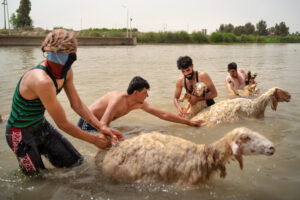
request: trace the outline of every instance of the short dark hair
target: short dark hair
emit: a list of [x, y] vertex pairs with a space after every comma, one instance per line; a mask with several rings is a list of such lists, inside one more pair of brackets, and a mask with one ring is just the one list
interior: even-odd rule
[[184, 57], [179, 57], [177, 61], [177, 66], [179, 70], [188, 68], [189, 67], [193, 65], [192, 59], [188, 56], [182, 56]]
[[233, 70], [237, 70], [237, 64], [234, 62], [232, 62], [228, 64], [228, 70], [235, 69]]
[[141, 91], [141, 89], [142, 91], [145, 87], [147, 90], [151, 88], [150, 87], [149, 83], [146, 80], [139, 76], [135, 76], [130, 82], [127, 90], [127, 94], [131, 95], [135, 90]]

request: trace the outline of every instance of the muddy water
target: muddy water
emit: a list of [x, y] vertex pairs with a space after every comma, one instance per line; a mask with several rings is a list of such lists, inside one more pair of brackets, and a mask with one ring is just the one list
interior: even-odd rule
[[[252, 44], [250, 45], [140, 45], [133, 47], [80, 47], [78, 51], [78, 59], [73, 66], [75, 86], [84, 103], [88, 105], [106, 93], [112, 90], [126, 90], [129, 82], [133, 76], [140, 75], [149, 81], [151, 88], [147, 101], [155, 106], [172, 112], [176, 111], [172, 101], [176, 78], [181, 75], [176, 66], [176, 61], [179, 56], [188, 55], [192, 57], [195, 69], [206, 71], [214, 82], [218, 92], [218, 97], [214, 100], [219, 101], [227, 98], [224, 81], [227, 74], [226, 67], [229, 62], [235, 61], [239, 67], [258, 73], [257, 81], [262, 92], [267, 91], [270, 87], [278, 86], [290, 92], [293, 98], [290, 103], [280, 103], [275, 113], [268, 106], [264, 118], [217, 126], [212, 128], [196, 128], [169, 122], [163, 121], [142, 111], [133, 111], [126, 116], [113, 122], [111, 126], [123, 132], [126, 138], [134, 137], [139, 132], [159, 131], [163, 133], [178, 136], [199, 143], [210, 143], [216, 140], [235, 127], [245, 126], [263, 134], [274, 143], [277, 152], [271, 157], [262, 156], [244, 157], [244, 170], [240, 170], [236, 161], [227, 165], [227, 176], [224, 180], [217, 176], [213, 177], [210, 181], [203, 185], [181, 188], [177, 188], [171, 185], [157, 184], [115, 184], [103, 178], [94, 163], [94, 156], [97, 150], [94, 146], [64, 134], [85, 157], [85, 161], [81, 166], [70, 169], [54, 169], [49, 163], [45, 163], [50, 170], [36, 177], [25, 177], [18, 169], [16, 158], [8, 147], [4, 136], [5, 130], [5, 123], [0, 123], [0, 199], [30, 199], [38, 197], [44, 199], [202, 199], [298, 199], [300, 195], [300, 175], [299, 171], [300, 161], [300, 111], [299, 106], [300, 44]], [[12, 95], [18, 80], [24, 72], [33, 67], [43, 59], [40, 49], [35, 47], [0, 47], [0, 112], [3, 118], [7, 118], [11, 108]], [[66, 95], [62, 92], [58, 97], [66, 112], [69, 120], [75, 124], [79, 118], [70, 108]], [[51, 118], [46, 114], [47, 118], [52, 122]]]

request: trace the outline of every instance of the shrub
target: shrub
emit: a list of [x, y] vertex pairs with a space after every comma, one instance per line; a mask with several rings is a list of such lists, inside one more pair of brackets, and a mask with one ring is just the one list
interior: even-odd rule
[[213, 43], [218, 43], [223, 42], [223, 34], [218, 32], [213, 32], [210, 37], [210, 41], [215, 42]]

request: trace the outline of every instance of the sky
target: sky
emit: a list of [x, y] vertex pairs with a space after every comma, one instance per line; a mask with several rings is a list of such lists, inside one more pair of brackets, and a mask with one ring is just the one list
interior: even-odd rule
[[[140, 32], [177, 31], [183, 30], [190, 33], [194, 31], [200, 31], [207, 28], [208, 33], [214, 32], [222, 24], [227, 24], [231, 23], [235, 26], [244, 25], [249, 22], [255, 25], [261, 20], [266, 21], [268, 28], [280, 23], [284, 21], [289, 28], [290, 33], [300, 32], [300, 0], [31, 0], [31, 10], [30, 15], [33, 21], [34, 27], [40, 27], [46, 29], [51, 29], [54, 27], [61, 26], [78, 30], [90, 28], [127, 28], [127, 22], [130, 29], [130, 20], [132, 28], [137, 28]], [[10, 15], [15, 12], [19, 6], [20, 0], [7, 0]], [[0, 28], [4, 28], [4, 18], [3, 5], [1, 4], [0, 11]]]

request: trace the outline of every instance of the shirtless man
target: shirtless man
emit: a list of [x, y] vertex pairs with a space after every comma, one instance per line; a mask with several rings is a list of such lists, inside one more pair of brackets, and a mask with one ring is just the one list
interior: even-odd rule
[[[181, 69], [182, 75], [177, 79], [176, 83], [176, 87], [174, 95], [174, 103], [177, 108], [177, 114], [180, 116], [184, 116], [186, 112], [184, 108], [180, 104], [179, 99], [181, 95], [182, 89], [185, 88], [187, 93], [191, 95], [189, 102], [193, 105], [197, 102], [202, 100], [206, 100], [206, 102], [207, 106], [211, 106], [215, 103], [213, 99], [213, 98], [217, 97], [217, 91], [211, 79], [207, 73], [202, 71], [194, 71], [193, 69], [193, 65], [192, 60], [189, 56], [185, 56], [183, 57], [179, 57], [177, 61], [177, 66], [180, 71]], [[193, 85], [198, 82], [202, 82], [206, 84], [208, 90], [204, 97], [199, 97], [192, 95]]]
[[[140, 77], [137, 76], [132, 79], [126, 92], [118, 91], [109, 92], [91, 105], [89, 107], [90, 110], [96, 117], [100, 122], [103, 131], [107, 134], [111, 134], [112, 129], [109, 126], [110, 122], [125, 115], [131, 111], [137, 109], [141, 109], [164, 120], [171, 121], [171, 122], [180, 123], [192, 126], [200, 126], [203, 121], [202, 120], [194, 121], [188, 120], [184, 118], [178, 116], [172, 113], [156, 108], [152, 106], [144, 100], [149, 96], [147, 91], [150, 87], [147, 81]], [[92, 131], [96, 130], [94, 127], [81, 118], [78, 123], [78, 126], [82, 129], [88, 131]]]
[[241, 69], [237, 70], [237, 64], [234, 62], [228, 64], [228, 71], [229, 75], [226, 78], [226, 85], [227, 91], [231, 94], [236, 94], [232, 90], [230, 86], [231, 81], [232, 82], [236, 90], [240, 90], [244, 88], [246, 85], [246, 75], [245, 71]]

